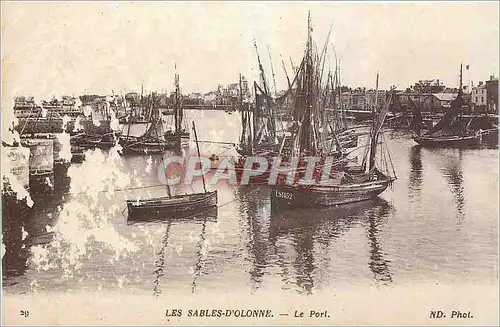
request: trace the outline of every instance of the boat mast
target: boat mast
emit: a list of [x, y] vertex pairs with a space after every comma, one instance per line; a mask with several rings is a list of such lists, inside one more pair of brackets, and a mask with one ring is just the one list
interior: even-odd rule
[[376, 113], [378, 110], [378, 97], [379, 79], [379, 72], [377, 72], [376, 78], [376, 82], [375, 99], [375, 103], [373, 108], [373, 112]]
[[197, 150], [198, 155], [202, 171], [202, 177], [204, 192], [207, 193], [204, 176], [203, 173], [203, 167], [201, 164], [201, 158], [198, 141], [196, 127], [195, 128], [195, 123], [196, 122], [192, 121], [192, 125], [194, 133]]
[[[141, 83], [141, 95], [140, 99], [139, 112], [139, 116], [142, 116], [143, 106], [143, 83]], [[134, 114], [136, 114], [135, 111]]]
[[311, 144], [313, 142], [311, 133], [314, 133], [313, 126], [313, 122], [311, 122], [313, 99], [313, 86], [314, 81], [313, 70], [314, 68], [312, 54], [312, 30], [310, 12], [308, 15], [308, 36], [306, 48], [305, 68], [304, 77], [305, 77], [304, 86], [305, 92], [304, 111], [301, 142], [300, 147], [300, 152], [309, 151], [315, 152], [317, 148], [315, 143]]
[[463, 136], [463, 125], [462, 106], [462, 87], [463, 89], [462, 82], [462, 68], [463, 64], [461, 62], [460, 69], [460, 76], [459, 89], [457, 97], [459, 97], [457, 105], [459, 106], [459, 110], [460, 124], [460, 135]]
[[263, 67], [261, 63], [260, 56], [258, 50], [257, 44], [255, 38], [254, 41], [254, 46], [255, 48], [258, 61], [259, 68], [261, 81], [263, 85], [265, 95], [265, 99], [267, 110], [268, 117], [267, 124], [268, 129], [271, 134], [272, 135], [270, 135], [273, 141], [276, 139], [275, 132], [274, 116], [273, 115], [271, 109], [272, 111], [269, 101], [269, 92]]
[[180, 131], [181, 119], [179, 104], [179, 77], [177, 73], [176, 66], [176, 62], [174, 66], [175, 72], [174, 78], [175, 96], [174, 119], [175, 119], [175, 132], [177, 133]]
[[291, 57], [288, 59], [290, 59], [290, 63], [291, 63], [292, 70], [294, 73], [295, 74], [297, 73], [297, 69], [294, 64]]
[[289, 90], [290, 89], [292, 88], [291, 83], [288, 75], [287, 72], [284, 61], [281, 55], [280, 55], [282, 63], [283, 69], [285, 73], [287, 80]]
[[274, 93], [275, 98], [277, 94], [277, 92], [276, 83], [274, 70], [273, 65], [272, 59], [271, 52], [269, 45], [268, 46], [268, 51], [270, 63], [272, 76], [273, 77]]
[[247, 121], [246, 120], [246, 114], [243, 108], [243, 103], [242, 84], [242, 77], [240, 72], [239, 77], [239, 82], [240, 104], [241, 116], [242, 128], [242, 132], [240, 140], [240, 146], [244, 147], [243, 146], [245, 142], [246, 128]]

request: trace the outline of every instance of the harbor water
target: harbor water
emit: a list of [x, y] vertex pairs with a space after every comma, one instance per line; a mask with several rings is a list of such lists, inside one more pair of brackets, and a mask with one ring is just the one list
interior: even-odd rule
[[[495, 283], [498, 279], [498, 149], [457, 150], [419, 148], [407, 132], [387, 130], [384, 134], [398, 178], [378, 199], [332, 208], [271, 212], [269, 186], [235, 186], [222, 183], [207, 186], [218, 191], [217, 217], [167, 221], [132, 222], [127, 219], [126, 200], [166, 195], [165, 186], [159, 183], [157, 171], [162, 159], [158, 156], [121, 156], [114, 150], [88, 150], [84, 163], [74, 164], [62, 172], [54, 171], [56, 184], [54, 193], [33, 195], [34, 207], [19, 217], [3, 217], [3, 291], [12, 294], [26, 294], [42, 292], [95, 291], [118, 291], [149, 294], [159, 297], [186, 293], [238, 291], [249, 293], [277, 291], [305, 294], [338, 289], [352, 285], [396, 288], [415, 283], [455, 284], [470, 283]], [[241, 116], [220, 111], [189, 111], [185, 112], [188, 122], [195, 119], [199, 141], [238, 142]], [[235, 151], [230, 145], [199, 142], [203, 154], [234, 155]], [[191, 186], [172, 186], [172, 192], [180, 194], [203, 190], [200, 180]]]

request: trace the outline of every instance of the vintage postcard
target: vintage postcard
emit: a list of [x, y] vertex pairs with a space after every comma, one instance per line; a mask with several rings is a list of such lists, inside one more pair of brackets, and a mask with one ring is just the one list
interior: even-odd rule
[[2, 179], [2, 325], [493, 325], [499, 325], [499, 155], [498, 148], [499, 2], [310, 2], [2, 1], [1, 167]]

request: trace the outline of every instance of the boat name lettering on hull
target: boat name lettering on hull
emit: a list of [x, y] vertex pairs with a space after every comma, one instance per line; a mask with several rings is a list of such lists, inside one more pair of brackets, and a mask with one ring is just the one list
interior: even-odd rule
[[291, 200], [293, 197], [291, 193], [286, 192], [276, 191], [276, 197], [280, 198], [285, 199]]

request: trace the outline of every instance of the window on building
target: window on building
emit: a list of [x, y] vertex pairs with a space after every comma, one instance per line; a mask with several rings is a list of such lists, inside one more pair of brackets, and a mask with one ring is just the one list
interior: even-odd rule
[[478, 101], [478, 97], [476, 95], [475, 100], [476, 104]]
[[484, 103], [484, 97], [481, 97], [481, 102]]

